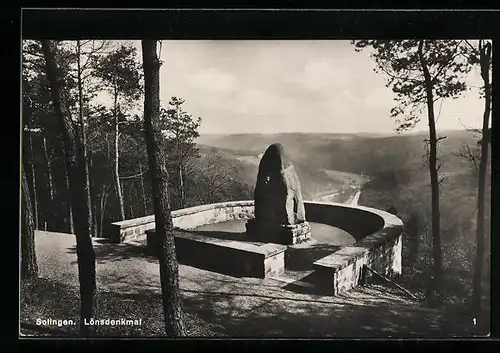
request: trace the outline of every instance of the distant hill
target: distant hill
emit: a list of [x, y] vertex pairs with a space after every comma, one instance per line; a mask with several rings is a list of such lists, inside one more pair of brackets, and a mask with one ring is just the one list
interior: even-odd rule
[[339, 140], [343, 141], [352, 139], [358, 136], [354, 134], [333, 134], [311, 133], [290, 133], [268, 134], [255, 134], [239, 134], [217, 135], [203, 135], [198, 138], [197, 143], [210, 146], [224, 148], [263, 152], [270, 144], [278, 142], [283, 143], [289, 150], [292, 154], [300, 144], [305, 143], [311, 144], [314, 140], [316, 144], [320, 144], [334, 140]]
[[[244, 156], [259, 156], [271, 144], [277, 142], [283, 143], [290, 153], [294, 161], [310, 169], [327, 169], [353, 173], [362, 173], [369, 174], [372, 169], [380, 169], [380, 164], [386, 165], [393, 164], [410, 169], [420, 168], [425, 160], [424, 139], [428, 138], [424, 131], [412, 134], [375, 137], [366, 136], [366, 134], [343, 134], [299, 133], [214, 135], [200, 136], [196, 143], [207, 146], [216, 147], [233, 155]], [[443, 166], [441, 171], [452, 172], [468, 166], [467, 162], [453, 155], [457, 152], [463, 144], [474, 144], [476, 136], [467, 131], [439, 131], [439, 136], [446, 135], [447, 139], [440, 141], [440, 155]]]
[[[292, 157], [295, 168], [300, 179], [304, 198], [310, 200], [321, 194], [335, 190], [354, 184], [359, 184], [361, 180], [357, 174], [339, 172], [332, 170], [316, 168], [312, 168], [306, 160]], [[224, 159], [224, 164], [223, 168], [229, 168], [237, 171], [237, 176], [241, 183], [254, 187], [256, 180], [262, 151], [253, 151], [238, 149], [224, 148], [202, 145], [198, 145], [202, 157], [211, 154], [216, 154]]]

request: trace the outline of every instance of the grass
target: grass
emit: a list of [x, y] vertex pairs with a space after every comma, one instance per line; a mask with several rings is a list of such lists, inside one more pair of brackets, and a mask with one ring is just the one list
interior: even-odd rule
[[[95, 326], [95, 335], [99, 337], [164, 337], [165, 333], [162, 302], [160, 294], [123, 294], [112, 292], [99, 292], [97, 302], [96, 319], [142, 319], [142, 326]], [[20, 322], [35, 325], [37, 319], [70, 320], [79, 322], [79, 292], [76, 288], [43, 278], [39, 278], [29, 281], [23, 281], [21, 285]], [[220, 327], [206, 322], [195, 315], [185, 312], [184, 321], [188, 336], [197, 337], [225, 336]], [[78, 336], [78, 325], [72, 326], [53, 327], [63, 335]], [[53, 334], [35, 332], [30, 330], [22, 330], [21, 332], [28, 335], [45, 336], [53, 336]]]

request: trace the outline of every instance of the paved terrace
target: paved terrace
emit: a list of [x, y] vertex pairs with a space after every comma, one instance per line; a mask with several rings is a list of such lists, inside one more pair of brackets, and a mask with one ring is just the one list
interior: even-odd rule
[[[352, 290], [346, 295], [335, 297], [323, 294], [304, 273], [296, 272], [296, 279], [287, 272], [278, 278], [263, 279], [231, 277], [183, 265], [179, 265], [180, 285], [186, 310], [197, 313], [207, 321], [222, 326], [225, 333], [230, 336], [319, 337], [343, 337], [460, 336], [464, 331], [464, 323], [451, 319], [446, 310], [430, 309], [409, 300], [396, 291], [384, 286], [373, 285]], [[160, 293], [158, 262], [155, 258], [146, 254], [144, 247], [128, 244], [109, 244], [103, 239], [94, 239], [97, 264], [97, 284], [100, 291], [115, 291], [123, 293]], [[78, 282], [74, 235], [37, 231], [35, 239], [40, 271], [40, 276], [78, 287]]]
[[[287, 277], [289, 282], [292, 279], [300, 279], [311, 274], [313, 269], [313, 262], [335, 252], [344, 246], [353, 244], [357, 241], [348, 233], [338, 228], [325, 224], [314, 222], [309, 222], [311, 227], [311, 240], [307, 242], [291, 246], [289, 246], [285, 253], [285, 274], [276, 279], [282, 281]], [[192, 233], [215, 238], [230, 240], [243, 241], [257, 245], [262, 245], [262, 243], [256, 243], [247, 235], [245, 225], [247, 220], [241, 219], [211, 224], [198, 227], [189, 232]]]

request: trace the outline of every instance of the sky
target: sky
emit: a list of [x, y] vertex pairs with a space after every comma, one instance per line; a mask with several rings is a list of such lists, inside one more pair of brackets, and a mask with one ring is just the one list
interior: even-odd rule
[[[390, 118], [390, 110], [394, 104], [392, 91], [385, 86], [386, 76], [373, 71], [375, 64], [368, 51], [356, 52], [348, 40], [292, 40], [283, 41], [261, 40], [211, 40], [198, 41], [164, 40], [161, 47], [160, 95], [162, 105], [166, 105], [172, 96], [185, 98], [185, 108], [191, 115], [202, 117], [201, 134], [303, 132], [340, 133], [372, 133], [393, 134], [397, 124]], [[479, 97], [478, 89], [474, 88], [460, 98], [436, 103], [437, 129], [461, 129], [480, 126], [484, 102]], [[482, 84], [479, 72], [472, 72], [468, 78], [469, 83], [477, 88]], [[412, 132], [427, 130], [426, 114]], [[138, 50], [139, 57], [142, 58], [140, 41], [131, 41]]]

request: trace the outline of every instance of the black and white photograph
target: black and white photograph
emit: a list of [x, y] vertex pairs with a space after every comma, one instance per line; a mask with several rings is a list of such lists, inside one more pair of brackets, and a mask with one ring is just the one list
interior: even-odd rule
[[175, 337], [252, 338], [448, 338], [489, 337], [490, 327], [492, 39], [272, 39], [159, 39], [46, 38], [21, 40], [21, 204], [19, 244], [20, 250], [20, 337], [131, 338]]

